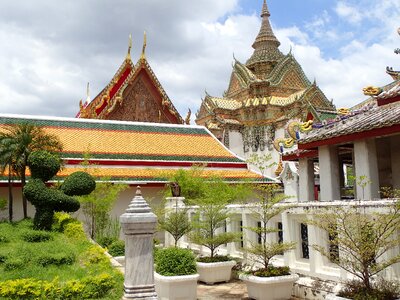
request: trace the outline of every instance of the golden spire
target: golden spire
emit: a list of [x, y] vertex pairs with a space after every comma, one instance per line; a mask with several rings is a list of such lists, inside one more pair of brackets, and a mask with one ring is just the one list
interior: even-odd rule
[[146, 30], [145, 32], [144, 30], [144, 37], [142, 51], [141, 55], [141, 59], [145, 59], [146, 57], [145, 52], [147, 44]]
[[283, 168], [282, 155], [281, 157], [280, 155], [280, 159], [276, 170], [275, 169], [275, 174], [277, 178], [282, 172], [283, 170]]
[[131, 60], [131, 56], [130, 53], [132, 46], [132, 36], [133, 35], [129, 34], [128, 50], [126, 57], [126, 60]]
[[91, 99], [90, 98], [90, 86], [88, 81], [87, 86], [87, 93], [86, 104], [88, 104], [89, 103]]
[[187, 116], [186, 116], [184, 124], [189, 125], [190, 125], [190, 123], [191, 111], [189, 107], [188, 111]]

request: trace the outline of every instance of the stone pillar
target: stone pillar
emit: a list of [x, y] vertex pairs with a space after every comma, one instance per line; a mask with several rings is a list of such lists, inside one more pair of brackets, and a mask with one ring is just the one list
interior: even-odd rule
[[399, 148], [400, 142], [400, 135], [396, 135], [398, 136], [393, 136], [390, 141], [391, 147], [391, 160], [392, 180], [392, 185], [394, 189], [400, 189], [400, 146]]
[[125, 266], [124, 293], [123, 300], [137, 299], [150, 300], [157, 299], [157, 295], [155, 291], [154, 278], [153, 240], [157, 222], [157, 217], [152, 213], [150, 208], [141, 193], [140, 187], [137, 187], [136, 195], [131, 202], [124, 214], [120, 216], [120, 221], [123, 232], [125, 236]]
[[369, 182], [363, 188], [360, 184], [356, 184], [356, 190], [357, 198], [363, 200], [370, 200], [375, 198], [379, 198], [379, 174], [377, 158], [376, 150], [375, 139], [365, 139], [365, 140], [354, 141], [354, 154], [356, 170], [356, 180], [357, 182], [360, 176], [366, 176], [366, 180]]
[[340, 200], [340, 188], [339, 165], [337, 147], [333, 146], [322, 146], [318, 148], [319, 154], [319, 159], [320, 179], [321, 201], [327, 201]]
[[312, 201], [314, 200], [314, 167], [313, 160], [311, 159], [306, 158], [303, 158], [299, 159], [299, 202], [303, 202]]
[[[301, 245], [300, 244], [298, 240], [298, 235], [295, 233], [297, 232], [295, 226], [293, 226], [293, 222], [290, 217], [292, 215], [286, 211], [285, 211], [281, 214], [283, 229], [283, 239], [284, 243], [297, 242], [297, 245]], [[284, 263], [285, 265], [291, 267], [289, 268], [293, 268], [295, 267], [296, 257], [296, 249], [295, 249], [284, 252]]]

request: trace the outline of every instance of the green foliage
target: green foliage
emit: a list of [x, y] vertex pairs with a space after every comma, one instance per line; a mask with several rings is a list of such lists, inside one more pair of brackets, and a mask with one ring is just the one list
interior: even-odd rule
[[50, 233], [44, 231], [32, 230], [28, 230], [30, 231], [26, 231], [22, 232], [21, 237], [24, 241], [32, 243], [36, 243], [48, 241], [52, 239], [52, 237]]
[[[167, 177], [169, 182], [174, 182], [178, 184], [181, 190], [181, 196], [188, 200], [193, 200], [198, 199], [204, 196], [204, 192], [206, 184], [205, 180], [203, 178], [204, 167], [199, 166], [195, 166], [188, 170], [180, 169], [173, 173], [164, 174], [166, 178]], [[171, 192], [168, 184], [166, 187], [166, 195], [167, 197], [171, 196]]]
[[232, 216], [225, 206], [235, 201], [241, 200], [250, 195], [251, 191], [249, 186], [245, 184], [231, 185], [225, 182], [220, 178], [209, 178], [203, 188], [202, 192], [203, 196], [202, 197], [191, 202], [193, 204], [199, 206], [192, 221], [193, 230], [188, 237], [196, 244], [202, 245], [210, 249], [210, 256], [213, 257], [217, 248], [222, 245], [239, 240], [240, 236], [240, 233], [227, 232], [218, 232], [218, 230], [224, 227]]
[[82, 223], [74, 222], [70, 222], [64, 226], [64, 232], [65, 236], [71, 239], [80, 240], [84, 240], [86, 239], [86, 235], [84, 231]]
[[98, 238], [106, 235], [106, 232], [112, 221], [109, 213], [117, 200], [120, 193], [129, 186], [120, 184], [114, 184], [110, 182], [107, 182], [108, 178], [103, 178], [101, 183], [97, 183], [95, 190], [91, 194], [79, 197], [83, 213], [85, 217], [85, 224], [90, 234], [91, 238]]
[[85, 172], [79, 171], [81, 172], [75, 172], [71, 174], [66, 178], [61, 186], [61, 190], [67, 195], [72, 196], [80, 196], [87, 195], [94, 191], [96, 187], [96, 183], [91, 175]]
[[31, 278], [11, 280], [0, 282], [0, 297], [5, 297], [8, 299], [75, 299], [97, 299], [102, 297], [114, 287], [116, 283], [114, 279], [111, 275], [104, 273], [100, 274], [101, 275], [87, 277], [80, 280], [70, 280], [63, 284], [60, 284], [57, 279], [50, 281], [44, 281]]
[[270, 153], [266, 154], [260, 155], [256, 153], [252, 153], [254, 154], [250, 155], [246, 162], [255, 166], [258, 168], [262, 175], [263, 176], [264, 176], [266, 171], [270, 168], [277, 164], [275, 162], [271, 162], [272, 157]]
[[175, 248], [179, 240], [179, 239], [192, 230], [192, 226], [188, 217], [187, 210], [186, 208], [182, 209], [182, 208], [178, 209], [177, 205], [176, 208], [170, 211], [163, 209], [157, 213], [157, 217], [159, 229], [163, 230], [171, 234], [174, 239]]
[[[51, 230], [55, 210], [56, 211], [74, 212], [78, 210], [80, 206], [79, 202], [70, 195], [80, 195], [85, 192], [89, 193], [95, 188], [95, 181], [90, 175], [83, 172], [77, 172], [70, 175], [65, 181], [67, 194], [62, 189], [50, 188], [46, 187], [45, 182], [55, 176], [60, 168], [60, 159], [57, 155], [44, 151], [38, 151], [30, 154], [28, 161], [28, 165], [31, 171], [33, 179], [26, 184], [23, 190], [25, 197], [35, 206], [36, 210], [34, 221], [34, 226], [36, 229]], [[77, 183], [78, 179], [82, 182]]]
[[197, 258], [198, 263], [199, 262], [208, 263], [222, 262], [234, 260], [231, 257], [227, 256], [215, 256], [213, 257], [201, 257]]
[[0, 198], [0, 211], [5, 209], [7, 206], [7, 200], [2, 198]]
[[75, 261], [75, 256], [71, 253], [58, 253], [56, 254], [44, 254], [38, 257], [37, 256], [36, 263], [41, 266], [44, 267], [51, 265], [59, 266], [64, 265], [70, 265], [74, 263]]
[[192, 252], [188, 249], [183, 249], [174, 247], [170, 248], [160, 249], [157, 254], [156, 267], [156, 272], [164, 276], [170, 276], [191, 275], [196, 273], [196, 265], [194, 256]]
[[25, 263], [24, 260], [17, 258], [13, 259], [6, 259], [4, 263], [4, 270], [7, 271], [11, 271], [20, 269], [24, 268]]
[[[328, 242], [337, 247], [340, 255], [338, 259], [334, 261], [340, 267], [352, 274], [363, 283], [363, 288], [368, 291], [372, 290], [371, 278], [384, 270], [388, 267], [399, 262], [400, 262], [400, 254], [388, 257], [384, 254], [396, 247], [400, 244], [400, 238], [396, 233], [400, 225], [400, 205], [398, 201], [391, 206], [386, 207], [386, 211], [378, 212], [365, 213], [364, 208], [358, 205], [351, 207], [337, 207], [319, 211], [307, 222], [326, 231], [331, 238]], [[324, 256], [330, 258], [330, 251], [325, 247], [313, 245], [313, 248], [320, 252]]]
[[266, 268], [255, 270], [257, 271], [250, 272], [252, 275], [260, 277], [268, 277], [281, 276], [290, 275], [290, 271], [289, 267], [285, 266], [286, 267], [279, 267], [269, 266], [265, 269]]
[[9, 238], [6, 236], [2, 234], [0, 234], [0, 244], [3, 243], [8, 243], [9, 242]]
[[28, 165], [31, 172], [31, 176], [36, 179], [40, 179], [44, 182], [49, 180], [59, 172], [61, 165], [61, 159], [57, 154], [53, 154], [46, 151], [35, 151], [37, 152], [32, 152], [28, 158]]
[[56, 212], [53, 217], [53, 230], [56, 231], [60, 232], [64, 232], [66, 225], [70, 223], [79, 223], [80, 225], [80, 222], [75, 219], [70, 215], [68, 213], [60, 212]]
[[[21, 235], [27, 231], [32, 231], [32, 220], [26, 220], [16, 223], [0, 223], [0, 232], [10, 238], [9, 242], [0, 246], [0, 299], [51, 299], [55, 300], [74, 299], [121, 299], [123, 290], [123, 276], [118, 271], [113, 269], [107, 257], [101, 249], [92, 249], [93, 244], [85, 239], [68, 238], [63, 234], [57, 231], [51, 232], [52, 240], [44, 242], [29, 243], [22, 240]], [[80, 229], [83, 235], [82, 225], [76, 221], [68, 223], [65, 227], [66, 232], [69, 226], [75, 227], [80, 224]]]
[[400, 286], [399, 282], [395, 281], [388, 281], [381, 279], [377, 280], [379, 281], [374, 282], [373, 286], [371, 290], [366, 290], [364, 284], [360, 281], [355, 280], [347, 282], [344, 288], [340, 291], [338, 296], [356, 300], [397, 300], [400, 295]]
[[268, 270], [270, 261], [274, 256], [279, 255], [287, 251], [295, 248], [296, 243], [284, 243], [272, 242], [267, 238], [271, 234], [276, 234], [279, 229], [270, 227], [269, 223], [274, 217], [279, 215], [289, 207], [278, 206], [278, 204], [289, 197], [280, 192], [279, 186], [274, 184], [268, 184], [258, 188], [258, 194], [257, 192], [258, 199], [257, 204], [253, 211], [254, 218], [261, 221], [261, 227], [247, 227], [245, 228], [256, 233], [261, 238], [261, 244], [256, 241], [250, 241], [250, 247], [245, 248], [246, 251], [254, 255], [257, 262], [262, 264], [264, 269]]
[[113, 237], [105, 236], [103, 237], [102, 237], [96, 240], [97, 243], [104, 248], [108, 248], [113, 242], [117, 241], [117, 239]]
[[124, 256], [125, 254], [125, 242], [120, 240], [117, 240], [110, 244], [108, 248], [108, 252], [111, 256], [115, 257], [116, 256]]

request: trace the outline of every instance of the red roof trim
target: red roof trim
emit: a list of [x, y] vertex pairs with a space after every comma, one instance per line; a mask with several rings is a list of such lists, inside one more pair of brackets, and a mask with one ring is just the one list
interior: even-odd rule
[[318, 151], [316, 150], [310, 150], [308, 151], [302, 152], [289, 154], [287, 155], [283, 155], [282, 158], [285, 161], [296, 161], [301, 158], [313, 158], [318, 157]]
[[378, 99], [377, 102], [378, 106], [381, 106], [396, 102], [400, 101], [400, 95], [392, 98], [386, 99]]
[[302, 144], [298, 144], [298, 149], [304, 150], [316, 148], [320, 146], [329, 145], [334, 145], [351, 142], [357, 140], [369, 138], [389, 135], [400, 132], [400, 124], [398, 124], [388, 127], [376, 128], [371, 130], [345, 135], [335, 137], [317, 141]]
[[[158, 167], [162, 166], [163, 167], [191, 167], [200, 163], [196, 162], [182, 162], [160, 161], [140, 161], [118, 160], [104, 160], [90, 159], [88, 163], [104, 166], [143, 166], [147, 167], [151, 166]], [[247, 169], [247, 163], [233, 163], [213, 162], [209, 162], [211, 163], [206, 163], [207, 167], [212, 168], [229, 168], [238, 169], [243, 168]], [[65, 164], [73, 165], [77, 165], [85, 161], [81, 159], [64, 159]]]

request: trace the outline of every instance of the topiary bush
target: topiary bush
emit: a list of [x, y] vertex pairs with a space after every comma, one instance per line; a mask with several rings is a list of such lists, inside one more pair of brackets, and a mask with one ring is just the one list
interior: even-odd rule
[[12, 259], [6, 259], [4, 263], [4, 269], [5, 271], [9, 271], [23, 269], [25, 265], [25, 263], [22, 259], [16, 258]]
[[125, 254], [125, 242], [120, 240], [117, 240], [110, 244], [108, 248], [108, 252], [111, 256], [115, 257], [116, 256], [124, 256]]
[[41, 266], [44, 267], [51, 265], [59, 266], [64, 265], [72, 265], [75, 261], [75, 256], [72, 254], [58, 253], [56, 254], [44, 254], [36, 258], [36, 264]]
[[23, 192], [26, 198], [35, 206], [36, 210], [34, 221], [34, 229], [51, 230], [54, 213], [58, 211], [72, 212], [77, 211], [80, 207], [79, 201], [73, 197], [87, 194], [93, 191], [95, 187], [95, 181], [90, 175], [83, 172], [76, 172], [67, 177], [60, 189], [52, 188], [48, 188], [44, 183], [56, 175], [59, 170], [61, 165], [59, 156], [50, 153], [46, 151], [37, 151], [31, 153], [28, 158], [28, 165], [31, 171], [32, 178], [25, 186]]
[[9, 238], [7, 236], [0, 234], [0, 244], [3, 243], [8, 243], [9, 242]]
[[21, 235], [22, 240], [32, 243], [36, 243], [48, 241], [52, 239], [52, 237], [50, 234], [50, 233], [43, 231], [37, 231], [31, 230], [29, 231], [24, 231]]
[[70, 223], [80, 223], [70, 215], [68, 213], [60, 212], [55, 212], [53, 219], [53, 227], [52, 227], [54, 231], [63, 232], [64, 232], [66, 226]]
[[64, 235], [67, 236], [69, 238], [77, 240], [84, 240], [86, 239], [86, 235], [84, 231], [83, 226], [81, 223], [77, 222], [71, 222], [66, 225], [65, 224]]
[[157, 251], [156, 260], [156, 272], [161, 275], [166, 276], [172, 276], [189, 275], [196, 274], [196, 265], [195, 258], [193, 254], [190, 249], [174, 248], [165, 248]]

